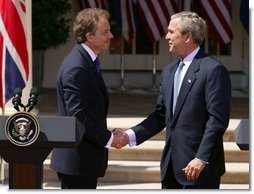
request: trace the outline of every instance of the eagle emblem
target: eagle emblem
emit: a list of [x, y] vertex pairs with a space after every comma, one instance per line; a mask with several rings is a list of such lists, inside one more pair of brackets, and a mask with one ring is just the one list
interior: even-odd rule
[[5, 128], [5, 132], [7, 137], [10, 141], [12, 143], [19, 146], [25, 146], [30, 145], [35, 142], [39, 135], [40, 131], [40, 129], [39, 124], [35, 116], [34, 117], [31, 113], [25, 112], [18, 112], [9, 117], [6, 122]]
[[32, 122], [25, 118], [21, 118], [17, 119], [17, 120], [13, 122], [15, 130], [16, 131], [18, 135], [20, 140], [24, 141], [24, 140], [29, 138], [29, 137], [33, 132], [33, 130], [30, 130], [31, 123]]

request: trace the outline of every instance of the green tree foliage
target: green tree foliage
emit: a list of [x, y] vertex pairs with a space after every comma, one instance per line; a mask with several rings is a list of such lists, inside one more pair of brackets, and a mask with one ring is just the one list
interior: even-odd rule
[[56, 48], [61, 45], [66, 43], [69, 37], [70, 19], [66, 19], [66, 14], [71, 10], [71, 6], [68, 0], [33, 0], [32, 3], [32, 42], [33, 50], [46, 50], [52, 48]]

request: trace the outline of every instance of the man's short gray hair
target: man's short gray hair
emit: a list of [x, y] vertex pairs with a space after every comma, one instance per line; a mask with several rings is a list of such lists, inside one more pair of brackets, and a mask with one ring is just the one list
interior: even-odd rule
[[207, 25], [204, 19], [200, 17], [197, 13], [189, 11], [184, 11], [175, 14], [171, 16], [171, 19], [180, 19], [180, 22], [178, 26], [179, 28], [179, 30], [183, 35], [189, 32], [191, 32], [194, 40], [197, 44], [201, 46], [206, 36], [207, 32]]

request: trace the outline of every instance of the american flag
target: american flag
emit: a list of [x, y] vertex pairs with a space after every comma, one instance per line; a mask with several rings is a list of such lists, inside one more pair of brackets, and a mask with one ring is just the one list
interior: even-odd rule
[[88, 8], [99, 8], [107, 10], [109, 10], [109, 5], [108, 1], [110, 0], [79, 0], [80, 7], [83, 9]]
[[0, 107], [4, 108], [4, 104], [13, 97], [14, 92], [15, 88], [24, 88], [28, 79], [29, 73], [29, 67], [28, 54], [26, 34], [26, 8], [25, 1], [19, 0], [0, 0], [0, 78], [1, 82], [0, 87]]
[[129, 44], [133, 44], [136, 34], [135, 18], [134, 15], [135, 7], [133, 10], [133, 1], [131, 0], [113, 0], [111, 4], [110, 5], [111, 14], [119, 28], [122, 30], [122, 34], [124, 38]]
[[175, 0], [136, 0], [138, 12], [145, 27], [150, 42], [154, 42], [159, 40], [160, 39], [166, 34], [168, 25], [169, 24], [170, 16], [177, 12], [178, 8]]
[[221, 44], [225, 44], [229, 42], [233, 39], [233, 35], [231, 25], [231, 6], [229, 0], [199, 0], [201, 10], [200, 11], [206, 21], [207, 21], [209, 30], [210, 30], [215, 37], [219, 42]]
[[134, 20], [133, 11], [132, 0], [121, 0], [121, 6], [122, 30], [123, 35], [124, 39], [128, 41], [128, 42], [132, 44], [135, 38], [136, 33], [136, 29]]

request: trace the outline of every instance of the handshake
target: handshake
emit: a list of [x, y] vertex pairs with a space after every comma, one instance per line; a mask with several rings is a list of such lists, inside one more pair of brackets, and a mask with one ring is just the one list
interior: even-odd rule
[[114, 136], [113, 141], [111, 145], [111, 147], [113, 147], [119, 149], [125, 146], [129, 143], [129, 138], [127, 134], [125, 133], [123, 129], [119, 128], [115, 128], [114, 130], [113, 128], [113, 134]]

